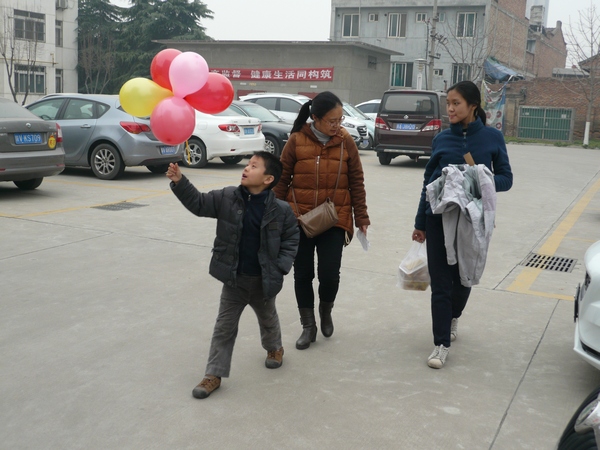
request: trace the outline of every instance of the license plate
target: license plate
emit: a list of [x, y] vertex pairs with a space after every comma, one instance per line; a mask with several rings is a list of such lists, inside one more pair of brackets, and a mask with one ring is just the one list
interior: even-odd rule
[[416, 125], [414, 124], [399, 123], [397, 124], [396, 125], [396, 129], [403, 130], [414, 130], [416, 129]]
[[161, 154], [164, 155], [168, 155], [175, 154], [177, 150], [177, 148], [172, 146], [161, 146], [160, 149]]
[[396, 130], [414, 130], [418, 127], [413, 123], [397, 123], [396, 126]]
[[30, 144], [42, 144], [42, 138], [41, 133], [14, 133], [15, 144], [19, 145]]
[[254, 129], [252, 128], [244, 128], [244, 134], [247, 135], [253, 135], [254, 133]]

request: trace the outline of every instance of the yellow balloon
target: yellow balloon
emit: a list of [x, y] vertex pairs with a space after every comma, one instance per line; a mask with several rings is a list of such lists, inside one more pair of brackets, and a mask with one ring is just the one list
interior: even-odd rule
[[119, 98], [121, 105], [126, 112], [137, 117], [149, 117], [157, 104], [164, 99], [173, 96], [172, 91], [162, 87], [153, 81], [149, 79], [138, 77], [140, 78], [134, 78], [126, 82], [121, 88], [119, 94]]

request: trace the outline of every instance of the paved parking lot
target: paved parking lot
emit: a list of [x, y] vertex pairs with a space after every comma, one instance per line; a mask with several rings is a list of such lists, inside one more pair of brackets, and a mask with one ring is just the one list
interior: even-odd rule
[[[397, 266], [408, 249], [425, 163], [397, 157], [390, 166], [380, 166], [374, 152], [362, 151], [372, 225], [369, 231], [371, 249], [365, 253], [356, 240], [344, 251], [341, 287], [334, 311], [335, 333], [329, 340], [320, 335], [310, 349], [298, 352], [293, 346], [301, 330], [290, 275], [277, 301], [286, 352], [282, 369], [266, 370], [255, 318], [249, 309], [242, 318], [230, 378], [207, 400], [192, 399], [191, 390], [202, 379], [221, 285], [207, 274], [216, 222], [190, 215], [170, 192], [166, 178], [141, 168], [127, 169], [123, 178], [109, 183], [98, 180], [87, 170], [72, 170], [45, 180], [38, 190], [24, 193], [9, 183], [0, 183], [0, 397], [0, 447], [8, 449], [159, 449], [171, 448], [276, 449], [552, 449], [575, 408], [600, 381], [600, 373], [573, 353], [573, 293], [584, 276], [582, 261], [586, 247], [600, 238], [600, 151], [544, 146], [510, 145], [509, 152], [516, 180], [512, 191], [499, 194], [496, 226], [482, 283], [474, 289], [444, 369], [435, 371], [425, 365], [432, 346], [429, 292], [403, 291], [397, 287]], [[238, 183], [243, 165], [229, 166], [216, 161], [199, 170], [182, 168], [198, 188], [207, 190]], [[576, 260], [572, 272], [562, 273], [524, 267], [521, 263], [532, 252]]]

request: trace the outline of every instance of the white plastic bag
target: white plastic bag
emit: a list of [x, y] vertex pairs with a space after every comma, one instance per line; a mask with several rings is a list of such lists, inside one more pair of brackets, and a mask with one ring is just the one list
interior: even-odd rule
[[399, 285], [402, 289], [409, 290], [418, 290], [423, 291], [427, 289], [430, 283], [430, 278], [428, 270], [427, 262], [426, 243], [413, 242], [408, 252], [399, 265]]

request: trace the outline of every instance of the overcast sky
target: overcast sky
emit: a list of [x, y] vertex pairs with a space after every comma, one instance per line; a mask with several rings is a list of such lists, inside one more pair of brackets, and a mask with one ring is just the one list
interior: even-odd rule
[[[203, 21], [202, 25], [207, 28], [207, 34], [216, 40], [248, 40], [323, 41], [329, 38], [331, 4], [331, 0], [202, 0], [214, 14], [214, 19]], [[550, 0], [548, 11], [548, 27], [554, 27], [557, 20], [562, 20], [564, 28], [579, 21], [577, 11], [589, 8], [591, 0]], [[129, 4], [128, 0], [111, 0], [112, 2], [123, 6]]]

